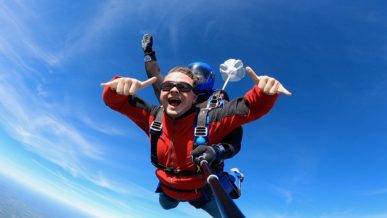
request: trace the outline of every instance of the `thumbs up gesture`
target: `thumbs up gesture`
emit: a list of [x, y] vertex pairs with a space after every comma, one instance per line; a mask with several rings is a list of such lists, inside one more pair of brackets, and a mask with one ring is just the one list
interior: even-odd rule
[[279, 81], [274, 78], [267, 76], [258, 76], [250, 67], [246, 67], [246, 70], [247, 72], [251, 77], [255, 83], [256, 83], [260, 90], [262, 90], [265, 94], [269, 95], [273, 95], [278, 93], [282, 93], [289, 96], [293, 94], [290, 92], [285, 88], [283, 86]]
[[121, 78], [117, 78], [111, 81], [105, 83], [101, 83], [102, 88], [103, 87], [109, 87], [117, 92], [118, 94], [127, 96], [130, 95], [134, 95], [138, 90], [150, 85], [156, 82], [157, 78], [155, 77], [149, 78], [148, 80], [144, 81], [140, 81], [136, 79], [127, 77], [123, 77]]

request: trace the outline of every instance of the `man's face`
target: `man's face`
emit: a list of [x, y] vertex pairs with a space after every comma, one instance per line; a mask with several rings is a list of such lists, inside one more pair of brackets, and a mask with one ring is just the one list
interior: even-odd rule
[[[175, 85], [173, 88], [168, 91], [161, 90], [160, 97], [161, 102], [166, 112], [169, 116], [174, 118], [182, 115], [190, 109], [193, 104], [195, 104], [197, 97], [191, 89], [189, 92], [180, 91]], [[172, 72], [167, 75], [164, 79], [164, 83], [186, 83], [192, 86], [194, 81], [188, 76], [182, 73], [178, 72]]]

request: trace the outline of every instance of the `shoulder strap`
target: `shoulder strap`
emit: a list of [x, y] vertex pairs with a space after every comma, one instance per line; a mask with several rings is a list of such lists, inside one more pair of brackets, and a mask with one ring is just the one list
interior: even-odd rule
[[201, 145], [207, 144], [209, 139], [208, 132], [208, 112], [213, 109], [216, 108], [223, 107], [224, 101], [223, 103], [224, 97], [224, 91], [220, 90], [218, 90], [213, 93], [209, 98], [207, 102], [207, 107], [205, 108], [201, 108], [199, 113], [196, 119], [196, 125], [194, 133], [194, 145], [195, 147]]
[[155, 117], [150, 127], [149, 132], [151, 135], [151, 161], [154, 166], [158, 167], [159, 165], [157, 157], [157, 143], [159, 138], [162, 133], [162, 117], [164, 110], [162, 106], [161, 106], [156, 113]]
[[209, 109], [207, 108], [201, 108], [199, 114], [197, 115], [196, 126], [194, 129], [194, 144], [195, 148], [197, 146], [206, 144], [208, 141], [208, 127], [207, 117]]

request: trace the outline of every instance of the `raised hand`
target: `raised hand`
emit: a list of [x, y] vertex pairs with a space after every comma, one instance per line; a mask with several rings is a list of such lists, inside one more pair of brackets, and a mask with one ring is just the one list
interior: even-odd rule
[[148, 53], [154, 51], [152, 50], [153, 42], [153, 37], [149, 34], [144, 34], [142, 40], [141, 44], [143, 49], [144, 53]]
[[138, 90], [150, 85], [156, 82], [157, 78], [155, 77], [149, 78], [148, 80], [144, 81], [140, 81], [134, 78], [122, 77], [123, 78], [118, 78], [111, 81], [105, 83], [101, 83], [102, 88], [103, 87], [109, 87], [117, 92], [118, 94], [127, 96], [130, 95], [134, 95]]
[[250, 67], [246, 67], [246, 70], [247, 72], [251, 77], [255, 83], [256, 83], [260, 90], [262, 90], [265, 94], [269, 95], [273, 95], [278, 93], [282, 93], [286, 95], [290, 96], [293, 94], [290, 92], [285, 88], [283, 86], [279, 81], [274, 78], [267, 76], [258, 76]]

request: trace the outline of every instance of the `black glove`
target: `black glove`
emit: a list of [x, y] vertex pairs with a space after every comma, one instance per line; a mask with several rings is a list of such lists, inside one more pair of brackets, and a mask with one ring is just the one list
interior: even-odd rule
[[207, 161], [209, 165], [215, 160], [217, 159], [218, 155], [218, 153], [216, 147], [218, 145], [209, 146], [205, 145], [201, 145], [194, 149], [191, 153], [193, 162], [196, 164], [200, 165], [200, 162], [203, 160]]
[[144, 34], [142, 40], [142, 48], [145, 54], [149, 54], [153, 52], [152, 45], [153, 47], [153, 37], [149, 34]]

